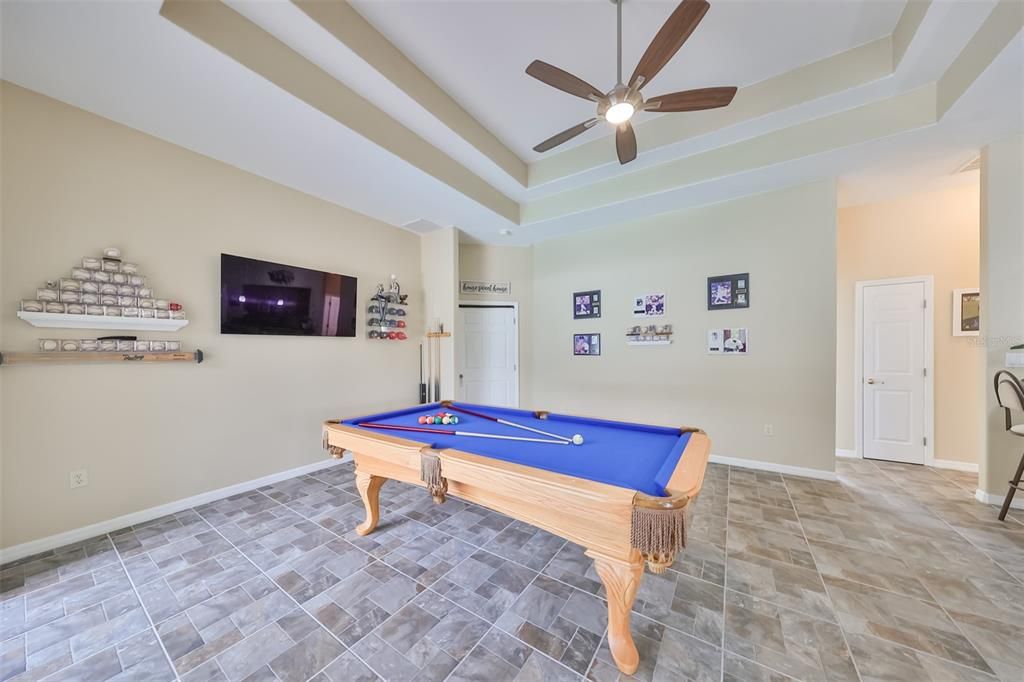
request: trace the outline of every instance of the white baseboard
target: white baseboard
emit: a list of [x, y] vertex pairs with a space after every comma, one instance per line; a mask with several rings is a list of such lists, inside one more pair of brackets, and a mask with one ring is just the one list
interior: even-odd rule
[[758, 470], [830, 481], [838, 481], [835, 471], [820, 470], [803, 467], [779, 464], [757, 460], [737, 458], [711, 454], [709, 460], [710, 462], [720, 464]]
[[246, 492], [290, 478], [302, 475], [334, 465], [350, 459], [351, 455], [347, 453], [344, 458], [322, 460], [295, 468], [236, 484], [127, 514], [111, 519], [6, 548], [0, 550], [0, 564], [6, 563], [127, 527], [145, 522], [220, 499]]
[[[926, 465], [937, 468], [976, 473], [978, 472], [978, 464], [954, 460], [936, 459]], [[837, 448], [835, 452], [837, 458], [848, 458], [861, 459], [854, 450], [841, 449]]]
[[[982, 503], [992, 505], [1001, 506], [1005, 499], [1005, 495], [987, 493], [980, 489], [976, 489], [975, 498]], [[1020, 509], [1024, 510], [1024, 493], [1018, 491], [1011, 505], [1011, 509]]]
[[930, 466], [937, 468], [976, 473], [978, 472], [979, 468], [978, 464], [953, 460], [934, 459]]

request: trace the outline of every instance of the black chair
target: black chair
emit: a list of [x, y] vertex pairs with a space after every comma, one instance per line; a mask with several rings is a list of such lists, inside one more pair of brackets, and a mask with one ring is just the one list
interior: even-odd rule
[[[994, 384], [998, 405], [1004, 409], [1006, 430], [1018, 436], [1024, 437], [1024, 421], [1020, 421], [1024, 415], [1024, 387], [1019, 378], [1007, 370], [1000, 370], [994, 376]], [[1024, 453], [1013, 479], [1009, 481], [1009, 489], [998, 517], [1001, 521], [1005, 519], [1016, 491], [1021, 489], [1021, 480], [1024, 475]], [[1014, 416], [1018, 421], [1014, 422]]]

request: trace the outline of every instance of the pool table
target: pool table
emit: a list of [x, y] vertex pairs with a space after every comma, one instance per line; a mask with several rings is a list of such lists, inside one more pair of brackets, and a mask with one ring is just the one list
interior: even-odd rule
[[[585, 547], [607, 591], [609, 615], [609, 646], [618, 668], [629, 675], [637, 670], [639, 657], [629, 629], [630, 613], [645, 563], [653, 572], [664, 572], [685, 544], [690, 505], [701, 489], [711, 444], [705, 432], [691, 427], [665, 427], [533, 411], [464, 404], [446, 401], [366, 416], [329, 421], [323, 425], [323, 445], [337, 458], [350, 451], [355, 461], [357, 486], [366, 509], [366, 520], [355, 529], [361, 536], [372, 532], [379, 521], [379, 489], [388, 478], [425, 487], [438, 504], [451, 494], [531, 524]], [[559, 444], [450, 435], [441, 431], [454, 430], [528, 438], [546, 437], [459, 411], [459, 407], [570, 438], [576, 434], [583, 436], [583, 444]], [[418, 416], [447, 410], [460, 418], [458, 426], [418, 425]], [[360, 425], [369, 423], [431, 429], [431, 433], [385, 430]]]

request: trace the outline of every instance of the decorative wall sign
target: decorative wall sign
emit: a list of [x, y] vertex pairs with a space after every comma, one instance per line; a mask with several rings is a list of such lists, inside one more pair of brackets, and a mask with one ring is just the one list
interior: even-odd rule
[[652, 293], [634, 297], [634, 302], [633, 313], [634, 317], [650, 317], [663, 316], [665, 313], [665, 304], [666, 295], [663, 293]]
[[725, 328], [723, 329], [712, 329], [708, 331], [707, 342], [707, 354], [735, 355], [747, 355], [749, 347], [749, 334], [747, 328]]
[[749, 307], [750, 299], [749, 272], [730, 275], [708, 277], [707, 310], [745, 308]]
[[573, 354], [576, 356], [599, 356], [601, 352], [600, 334], [573, 334]]
[[978, 336], [980, 332], [980, 292], [978, 288], [970, 288], [968, 289], [957, 289], [953, 290], [952, 332], [954, 336]]
[[460, 292], [463, 294], [492, 294], [509, 295], [511, 287], [508, 281], [502, 282], [490, 281], [460, 280]]
[[601, 317], [601, 293], [599, 289], [594, 291], [576, 292], [573, 295], [573, 319], [588, 319]]

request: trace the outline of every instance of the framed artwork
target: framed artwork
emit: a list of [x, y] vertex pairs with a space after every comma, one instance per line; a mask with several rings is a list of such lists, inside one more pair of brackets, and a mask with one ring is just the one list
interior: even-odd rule
[[748, 308], [750, 303], [750, 285], [749, 272], [730, 275], [707, 277], [707, 310]]
[[573, 315], [574, 319], [592, 319], [601, 317], [601, 294], [600, 290], [593, 290], [595, 291], [575, 292], [573, 296], [574, 311]]
[[666, 295], [663, 293], [652, 293], [634, 297], [634, 302], [633, 311], [634, 317], [659, 317], [665, 315], [666, 301], [665, 303]]
[[747, 328], [708, 329], [707, 344], [707, 353], [719, 355], [747, 355], [749, 350], [749, 332]]
[[978, 288], [970, 288], [968, 289], [954, 289], [952, 304], [952, 332], [954, 336], [978, 336], [980, 332], [980, 293]]
[[601, 352], [600, 334], [573, 334], [573, 354], [576, 356], [599, 356]]

